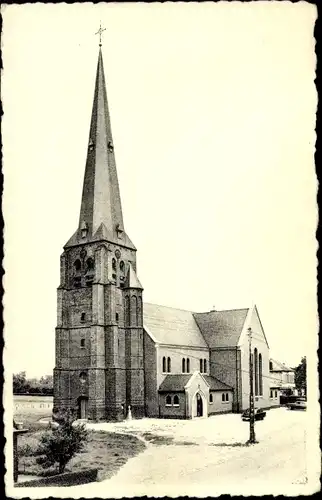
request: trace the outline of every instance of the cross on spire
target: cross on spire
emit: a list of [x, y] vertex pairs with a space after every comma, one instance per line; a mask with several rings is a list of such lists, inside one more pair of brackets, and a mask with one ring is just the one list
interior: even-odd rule
[[102, 44], [102, 34], [106, 29], [101, 26], [101, 22], [100, 20], [100, 25], [99, 29], [95, 34], [95, 35], [99, 34], [99, 45], [101, 48]]

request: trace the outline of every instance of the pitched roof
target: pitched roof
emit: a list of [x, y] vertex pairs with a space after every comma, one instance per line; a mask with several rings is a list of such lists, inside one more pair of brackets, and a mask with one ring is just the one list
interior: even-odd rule
[[194, 374], [175, 374], [171, 375], [167, 375], [161, 384], [159, 388], [160, 393], [161, 392], [178, 391], [183, 391], [185, 386], [193, 375]]
[[182, 346], [201, 347], [208, 347], [200, 331], [191, 311], [189, 311], [148, 303], [144, 303], [143, 312], [143, 324], [149, 334], [150, 331], [157, 343]]
[[239, 309], [220, 311], [212, 311], [205, 313], [194, 313], [194, 317], [209, 347], [230, 347], [237, 346], [249, 309], [245, 308], [246, 309]]
[[232, 390], [232, 387], [222, 382], [216, 378], [211, 376], [202, 374], [202, 376], [206, 381], [210, 387], [210, 390], [216, 391], [221, 390]]
[[288, 367], [283, 363], [273, 359], [270, 359], [270, 360], [273, 364], [273, 370], [269, 370], [272, 371], [279, 371], [294, 372], [294, 369]]
[[[168, 374], [160, 385], [159, 390], [161, 392], [184, 391], [185, 387], [191, 378], [195, 374], [191, 373], [192, 374]], [[206, 381], [209, 386], [210, 390], [216, 391], [229, 390], [233, 389], [219, 380], [209, 375], [199, 374]]]

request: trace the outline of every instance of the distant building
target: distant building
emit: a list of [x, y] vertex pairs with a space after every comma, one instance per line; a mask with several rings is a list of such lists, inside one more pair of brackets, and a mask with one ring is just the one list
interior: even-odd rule
[[197, 313], [151, 304], [142, 304], [143, 289], [137, 274], [136, 249], [126, 232], [124, 226], [105, 82], [101, 48], [99, 53], [80, 214], [78, 228], [66, 244], [60, 262], [60, 283], [57, 294], [56, 362], [54, 372], [54, 411], [65, 408], [77, 408], [80, 417], [95, 420], [123, 419], [129, 406], [134, 417], [142, 416], [188, 418], [206, 416], [216, 413], [245, 410], [249, 404], [249, 348], [247, 330], [250, 326], [253, 332], [252, 347], [255, 403], [257, 407], [270, 407], [269, 362], [269, 348], [256, 306], [251, 308]]
[[280, 404], [280, 396], [287, 395], [297, 395], [297, 391], [295, 385], [295, 370], [286, 366], [285, 364], [271, 358], [269, 362], [270, 372], [270, 397], [272, 404], [272, 406]]

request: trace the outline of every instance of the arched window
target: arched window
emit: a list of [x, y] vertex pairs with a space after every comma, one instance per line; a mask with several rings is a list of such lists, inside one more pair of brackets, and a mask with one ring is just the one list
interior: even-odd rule
[[203, 370], [205, 374], [206, 372], [207, 374], [207, 361], [208, 360], [204, 359], [204, 364], [203, 362], [204, 366], [203, 368], [205, 369]]
[[86, 270], [89, 271], [93, 271], [94, 269], [94, 261], [91, 257], [87, 259], [86, 264]]
[[119, 264], [121, 272], [123, 273], [124, 272], [125, 264], [124, 266], [124, 261], [120, 261], [120, 264]]
[[223, 392], [222, 397], [222, 401], [225, 402], [225, 395]]
[[171, 406], [172, 404], [172, 399], [170, 395], [167, 395], [166, 398], [166, 406]]
[[255, 391], [255, 396], [258, 396], [258, 388], [259, 390], [258, 383], [258, 355], [257, 348], [255, 348], [254, 351], [254, 373]]
[[262, 368], [262, 356], [260, 352], [259, 357], [259, 395], [263, 396], [263, 385]]
[[229, 393], [226, 393], [226, 398], [225, 396], [226, 402], [229, 401]]
[[81, 322], [84, 322], [86, 318], [86, 313], [84, 312], [82, 313], [81, 314]]
[[81, 269], [81, 262], [78, 258], [74, 263], [74, 268], [76, 272], [80, 271]]
[[115, 270], [116, 270], [116, 260], [114, 257], [112, 260], [112, 269]]
[[131, 326], [137, 326], [137, 297], [133, 295], [131, 298]]
[[190, 360], [191, 359], [187, 358], [186, 363], [187, 369], [187, 373], [190, 373]]
[[203, 370], [203, 359], [200, 359], [200, 371], [202, 374]]
[[85, 372], [81, 372], [80, 375], [80, 381], [83, 385], [86, 381], [87, 379], [87, 373]]
[[209, 402], [212, 403], [213, 403], [213, 395], [214, 394], [210, 393], [209, 398]]
[[273, 369], [273, 364], [271, 360], [269, 363], [269, 370], [272, 371]]
[[186, 361], [184, 357], [182, 360], [182, 373], [185, 373], [186, 369]]
[[171, 371], [171, 359], [169, 356], [167, 359], [167, 372], [170, 373]]
[[179, 399], [178, 395], [174, 395], [173, 402], [173, 406], [179, 406]]
[[142, 298], [140, 297], [138, 298], [137, 309], [137, 314], [138, 326], [142, 326], [143, 321], [142, 320]]
[[130, 322], [130, 300], [128, 296], [126, 296], [124, 300], [125, 310], [125, 325], [128, 326], [129, 326]]
[[166, 371], [166, 357], [163, 357], [162, 368], [163, 373], [167, 372]]

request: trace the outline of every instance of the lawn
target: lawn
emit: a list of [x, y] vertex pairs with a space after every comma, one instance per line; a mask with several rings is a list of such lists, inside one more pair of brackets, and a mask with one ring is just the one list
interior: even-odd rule
[[[145, 446], [143, 442], [134, 436], [100, 431], [89, 431], [88, 438], [88, 442], [85, 447], [84, 451], [74, 457], [67, 465], [66, 471], [78, 471], [90, 468], [98, 468], [98, 481], [109, 478], [115, 474], [129, 459], [135, 456], [144, 450]], [[35, 476], [42, 476], [57, 473], [55, 468], [45, 470], [41, 466], [37, 464], [35, 454], [40, 440], [40, 436], [48, 429], [48, 425], [39, 422], [40, 419], [51, 416], [43, 411], [30, 411], [15, 414], [15, 420], [20, 421], [24, 423], [24, 427], [31, 431], [20, 436], [18, 443], [19, 463], [19, 473], [28, 474]]]
[[24, 428], [28, 429], [33, 432], [33, 431], [40, 430], [46, 428], [46, 425], [39, 421], [46, 418], [50, 419], [52, 415], [48, 409], [20, 409], [16, 412], [14, 414], [14, 418], [16, 422], [22, 422]]

